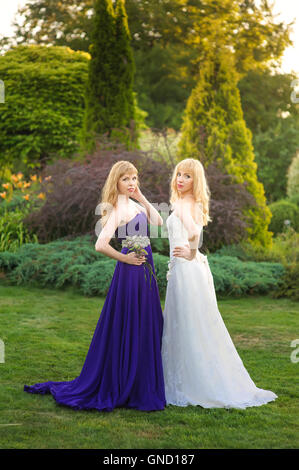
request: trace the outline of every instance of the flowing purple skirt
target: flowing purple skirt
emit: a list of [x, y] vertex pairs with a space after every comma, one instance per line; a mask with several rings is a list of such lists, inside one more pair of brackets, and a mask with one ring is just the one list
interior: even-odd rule
[[[102, 411], [111, 411], [116, 407], [124, 407], [147, 411], [164, 409], [166, 405], [161, 352], [161, 346], [163, 326], [163, 317], [156, 280], [152, 278], [150, 288], [149, 272], [147, 267], [131, 265], [121, 262], [117, 262], [109, 290], [99, 319], [80, 375], [72, 381], [62, 382], [50, 381], [29, 386], [24, 385], [24, 391], [31, 393], [42, 394], [50, 393], [59, 404], [69, 406], [75, 409], [96, 409]], [[148, 254], [147, 259], [150, 263], [155, 274], [151, 248], [150, 244], [146, 249]], [[141, 212], [135, 218], [144, 224], [145, 214]], [[123, 247], [122, 252], [127, 253], [127, 248]]]

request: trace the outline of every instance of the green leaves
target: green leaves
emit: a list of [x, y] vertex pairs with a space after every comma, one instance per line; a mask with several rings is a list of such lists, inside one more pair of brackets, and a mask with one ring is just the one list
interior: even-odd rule
[[37, 242], [37, 238], [35, 234], [31, 235], [23, 224], [24, 212], [24, 208], [22, 209], [17, 209], [14, 211], [6, 211], [3, 213], [1, 213], [0, 220], [0, 252], [6, 251], [15, 252], [25, 243]]
[[82, 124], [84, 108], [84, 89], [87, 78], [89, 57], [86, 53], [76, 52], [66, 47], [19, 46], [0, 57], [0, 77], [4, 81], [6, 90], [6, 99], [1, 109], [2, 117], [0, 124], [0, 164], [11, 164], [15, 161], [22, 162], [30, 166], [39, 166], [40, 159], [47, 160], [55, 153], [65, 158], [71, 156], [78, 148], [78, 134]]

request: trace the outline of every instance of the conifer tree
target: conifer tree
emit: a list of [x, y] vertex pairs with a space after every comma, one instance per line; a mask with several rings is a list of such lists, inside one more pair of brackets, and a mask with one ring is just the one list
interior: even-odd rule
[[[133, 127], [133, 131], [136, 117], [135, 112], [135, 100], [133, 92], [133, 85], [135, 70], [135, 66], [133, 54], [130, 44], [130, 40], [131, 38], [128, 25], [128, 21], [124, 3], [125, 0], [116, 0], [116, 4], [115, 11], [116, 15], [115, 28], [115, 36], [116, 40], [115, 49], [115, 54], [116, 62], [115, 67], [118, 85], [119, 85], [117, 106], [115, 110], [116, 120], [117, 123], [124, 128], [127, 126]], [[132, 133], [133, 140], [137, 139], [137, 134]], [[112, 136], [117, 135], [117, 130], [112, 132]], [[130, 139], [126, 142], [130, 145]]]
[[94, 9], [93, 29], [91, 35], [91, 41], [90, 52], [91, 56], [85, 100], [85, 112], [82, 135], [82, 141], [83, 147], [89, 150], [94, 149], [96, 136], [106, 133], [111, 140], [116, 139], [120, 140], [126, 144], [128, 148], [133, 145], [137, 135], [132, 135], [128, 129], [134, 124], [135, 114], [135, 99], [132, 91], [135, 68], [133, 56], [130, 45], [130, 36], [124, 4], [124, 0], [117, 0], [114, 8], [111, 0], [95, 0]]
[[247, 128], [243, 116], [239, 91], [237, 85], [238, 79], [232, 54], [225, 50], [219, 48], [216, 52], [211, 53], [201, 67], [197, 84], [191, 93], [183, 116], [182, 135], [178, 148], [179, 159], [190, 158], [198, 158], [206, 168], [211, 163], [216, 161], [219, 167], [229, 174], [234, 175], [236, 183], [247, 183], [247, 189], [254, 197], [257, 205], [246, 209], [246, 215], [250, 225], [247, 229], [248, 233], [248, 241], [254, 244], [262, 246], [270, 246], [272, 241], [272, 232], [267, 231], [271, 218], [271, 213], [266, 204], [264, 188], [257, 178], [257, 165], [254, 159], [251, 131]]

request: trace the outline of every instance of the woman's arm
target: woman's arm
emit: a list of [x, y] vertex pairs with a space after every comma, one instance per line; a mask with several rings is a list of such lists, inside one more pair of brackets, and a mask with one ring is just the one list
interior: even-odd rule
[[189, 244], [182, 246], [175, 247], [173, 250], [173, 256], [180, 257], [182, 257], [190, 261], [195, 258], [198, 250], [199, 236], [195, 236], [190, 240], [188, 237]]
[[113, 209], [106, 224], [105, 224], [100, 233], [96, 242], [95, 247], [96, 251], [100, 252], [109, 257], [125, 263], [139, 265], [145, 261], [145, 257], [137, 258], [136, 253], [132, 252], [127, 254], [122, 253], [114, 249], [109, 243], [119, 225], [119, 222], [122, 220], [119, 211]]
[[141, 192], [138, 186], [137, 186], [134, 192], [131, 197], [138, 201], [141, 205], [145, 208], [147, 217], [150, 224], [157, 226], [162, 226], [163, 224], [163, 220], [159, 213], [154, 207], [145, 197]]

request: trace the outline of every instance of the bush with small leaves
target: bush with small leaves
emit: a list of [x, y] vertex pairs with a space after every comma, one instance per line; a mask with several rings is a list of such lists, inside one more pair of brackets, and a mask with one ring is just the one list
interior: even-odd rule
[[272, 218], [270, 223], [269, 228], [275, 235], [279, 233], [283, 232], [288, 229], [290, 225], [294, 230], [299, 231], [299, 208], [293, 203], [285, 199], [281, 200], [273, 203], [269, 206], [272, 213]]

